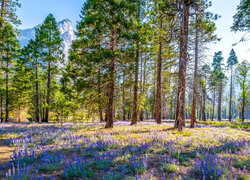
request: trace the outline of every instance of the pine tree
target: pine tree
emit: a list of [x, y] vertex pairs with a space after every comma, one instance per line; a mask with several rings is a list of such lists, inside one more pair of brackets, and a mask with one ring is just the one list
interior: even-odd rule
[[136, 5], [137, 5], [136, 24], [135, 30], [136, 32], [136, 49], [135, 66], [135, 70], [134, 85], [134, 89], [133, 106], [133, 111], [131, 125], [137, 124], [138, 108], [138, 77], [139, 69], [140, 51], [140, 35], [141, 13], [141, 0], [137, 0]]
[[216, 79], [215, 79], [219, 86], [218, 91], [218, 121], [221, 121], [222, 120], [221, 111], [222, 102], [223, 80], [225, 76], [223, 72], [222, 64], [223, 66], [222, 62], [224, 58], [222, 56], [222, 51], [219, 51], [214, 54], [212, 66], [214, 67], [214, 73], [216, 77]]
[[18, 50], [20, 45], [19, 44], [17, 40], [16, 34], [14, 31], [13, 27], [8, 23], [6, 23], [2, 30], [0, 35], [0, 39], [1, 43], [0, 44], [2, 52], [2, 60], [4, 65], [1, 68], [1, 69], [5, 74], [5, 112], [6, 110], [5, 117], [5, 122], [8, 122], [9, 120], [9, 105], [10, 101], [9, 92], [9, 80], [10, 80], [9, 76], [13, 69], [13, 63], [17, 55]]
[[230, 95], [229, 110], [229, 121], [233, 120], [232, 119], [232, 109], [231, 111], [232, 105], [232, 94], [233, 78], [233, 67], [236, 63], [237, 65], [238, 60], [234, 50], [233, 48], [230, 53], [230, 55], [227, 61], [227, 65], [230, 70]]
[[[218, 39], [214, 33], [215, 29], [215, 25], [214, 20], [216, 20], [218, 15], [214, 15], [206, 11], [210, 6], [211, 8], [211, 3], [206, 1], [201, 1], [196, 4], [195, 9], [195, 22], [194, 26], [195, 36], [195, 44], [194, 42], [195, 47], [194, 49], [195, 53], [194, 62], [195, 60], [194, 67], [193, 84], [192, 101], [191, 118], [190, 127], [194, 129], [194, 124], [196, 117], [196, 101], [197, 91], [196, 93], [197, 85], [197, 76], [199, 61], [199, 55], [200, 53], [199, 46], [205, 43], [209, 43], [209, 42], [218, 40]], [[204, 101], [205, 103], [205, 98]]]
[[248, 104], [249, 90], [247, 77], [250, 69], [250, 64], [245, 60], [240, 64], [238, 65], [237, 70], [237, 81], [240, 85], [241, 92], [240, 99], [240, 105], [239, 109], [241, 110], [241, 117], [243, 123], [245, 119], [245, 108], [247, 105]]
[[21, 3], [20, 5], [19, 0], [0, 0], [1, 8], [0, 26], [0, 30], [3, 26], [4, 27], [5, 22], [11, 23], [11, 24], [15, 25], [19, 25], [21, 23], [17, 16], [15, 12], [17, 8], [17, 7], [21, 7]]
[[[101, 1], [89, 0], [84, 4], [81, 14], [81, 20], [77, 26], [79, 39], [73, 44], [73, 48], [71, 52], [70, 60], [67, 70], [73, 82], [80, 92], [85, 92], [86, 96], [84, 98], [89, 97], [88, 104], [92, 103], [91, 108], [95, 108], [93, 100], [100, 99], [95, 102], [102, 102], [100, 98], [107, 99], [105, 103], [105, 110], [106, 128], [112, 128], [115, 114], [115, 89], [117, 73], [123, 66], [121, 62], [125, 61], [123, 58], [125, 57], [127, 61], [134, 59], [134, 55], [133, 48], [135, 36], [134, 37], [132, 31], [134, 27], [132, 23], [135, 19], [136, 1], [131, 1], [120, 0], [118, 1], [112, 0], [105, 2]], [[100, 88], [102, 89], [101, 94], [99, 94]], [[99, 86], [101, 81], [103, 86]], [[119, 62], [122, 66], [118, 66]], [[99, 111], [101, 104], [99, 103]], [[123, 56], [123, 54], [128, 56]]]
[[41, 48], [41, 53], [43, 60], [47, 65], [47, 86], [46, 107], [44, 123], [49, 121], [49, 116], [51, 97], [51, 83], [53, 76], [54, 73], [57, 69], [56, 63], [63, 58], [62, 49], [62, 39], [60, 38], [60, 34], [58, 29], [57, 26], [56, 21], [52, 14], [49, 14], [46, 18], [43, 23], [37, 30], [37, 39]]
[[233, 17], [234, 20], [233, 25], [231, 28], [232, 30], [236, 32], [237, 31], [249, 31], [249, 25], [250, 21], [249, 19], [250, 5], [250, 0], [241, 0], [240, 3], [237, 8], [237, 12]]
[[14, 112], [18, 112], [18, 117], [17, 121], [21, 123], [21, 113], [24, 111], [28, 110], [28, 108], [26, 108], [31, 106], [31, 100], [30, 98], [32, 94], [31, 92], [32, 90], [32, 68], [28, 66], [29, 60], [29, 58], [27, 58], [26, 50], [22, 49], [19, 56], [15, 62], [14, 67], [13, 69], [14, 73], [13, 77], [11, 78], [12, 92], [12, 100], [13, 98], [12, 104], [12, 108], [16, 111]]
[[39, 100], [40, 102], [39, 93], [39, 85], [41, 80], [39, 71], [40, 63], [41, 58], [40, 57], [41, 55], [39, 51], [39, 43], [37, 38], [34, 39], [36, 40], [30, 40], [28, 44], [24, 49], [24, 51], [27, 55], [27, 59], [29, 59], [29, 65], [32, 70], [32, 81], [35, 85], [35, 96], [34, 94], [35, 100], [35, 104], [33, 100], [33, 102], [35, 107], [35, 116], [36, 122], [40, 122], [39, 109]]
[[190, 5], [191, 5], [189, 0], [183, 0], [181, 4], [181, 5], [183, 9], [183, 13], [181, 13], [181, 26], [180, 39], [179, 64], [178, 83], [177, 102], [176, 107], [175, 124], [175, 128], [178, 128], [178, 130], [182, 130], [182, 127], [185, 127], [185, 107], [186, 79], [187, 59], [188, 41], [189, 25], [190, 9]]

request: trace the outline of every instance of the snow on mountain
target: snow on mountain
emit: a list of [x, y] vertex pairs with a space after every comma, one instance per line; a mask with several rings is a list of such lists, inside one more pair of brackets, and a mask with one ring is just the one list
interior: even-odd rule
[[[63, 48], [63, 53], [65, 54], [65, 58], [66, 62], [67, 62], [69, 54], [69, 51], [71, 47], [72, 43], [76, 38], [75, 34], [74, 33], [72, 22], [68, 19], [65, 19], [57, 23], [58, 28], [62, 39], [63, 39], [63, 44], [62, 42]], [[39, 25], [29, 29], [25, 29], [19, 30], [20, 32], [20, 38], [19, 40], [22, 47], [26, 46], [28, 43], [30, 39], [34, 39], [35, 37], [35, 30]]]

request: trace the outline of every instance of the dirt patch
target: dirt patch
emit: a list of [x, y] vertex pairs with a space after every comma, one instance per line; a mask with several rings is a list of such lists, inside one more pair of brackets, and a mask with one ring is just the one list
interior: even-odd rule
[[13, 154], [13, 152], [15, 149], [14, 147], [2, 146], [0, 146], [0, 163], [2, 166], [10, 160], [10, 156], [14, 155]]

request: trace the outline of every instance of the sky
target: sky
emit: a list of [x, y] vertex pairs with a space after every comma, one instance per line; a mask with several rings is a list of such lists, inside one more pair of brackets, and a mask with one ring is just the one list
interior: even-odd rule
[[[79, 17], [81, 9], [84, 3], [84, 0], [19, 0], [22, 6], [17, 12], [17, 14], [22, 22], [21, 29], [31, 28], [43, 22], [43, 21], [48, 14], [51, 13], [55, 16], [56, 20], [59, 21], [65, 19], [70, 19], [75, 27], [76, 23], [80, 19]], [[230, 27], [233, 22], [233, 16], [236, 12], [237, 5], [239, 4], [240, 0], [212, 0], [213, 5], [210, 11], [217, 14], [221, 16], [221, 18], [215, 22], [217, 27], [216, 33], [221, 40], [215, 44], [209, 44], [210, 51], [208, 53], [208, 61], [212, 62], [212, 58], [215, 52], [219, 51], [223, 51], [224, 62], [226, 63], [227, 59], [232, 48], [232, 44], [237, 43], [245, 33], [235, 33], [230, 31]], [[243, 42], [233, 47], [240, 62], [244, 59], [250, 62], [250, 39], [249, 41]]]

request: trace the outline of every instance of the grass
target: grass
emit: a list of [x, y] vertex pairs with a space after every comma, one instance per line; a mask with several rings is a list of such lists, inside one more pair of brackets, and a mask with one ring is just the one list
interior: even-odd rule
[[[11, 170], [11, 175], [9, 179], [14, 178], [14, 175], [23, 172], [30, 179], [36, 177], [49, 177], [54, 175], [62, 179], [91, 179], [96, 180], [145, 179], [202, 179], [217, 178], [242, 179], [244, 180], [249, 178], [250, 151], [250, 132], [245, 129], [250, 125], [239, 123], [213, 122], [199, 122], [198, 127], [193, 129], [185, 128], [182, 132], [172, 129], [173, 124], [166, 123], [161, 125], [156, 125], [149, 122], [141, 123], [135, 126], [129, 126], [129, 123], [119, 122], [115, 124], [113, 129], [105, 129], [97, 123], [90, 126], [84, 124], [70, 125], [63, 127], [56, 124], [18, 124], [0, 125], [0, 137], [10, 144], [5, 144], [16, 149], [16, 155], [13, 160], [9, 159], [9, 163], [0, 160], [0, 164], [4, 167], [0, 175], [0, 179], [6, 178], [6, 174]], [[216, 173], [216, 171], [222, 171], [226, 173]], [[13, 166], [16, 171], [13, 173]], [[17, 152], [21, 152], [20, 157]]]

